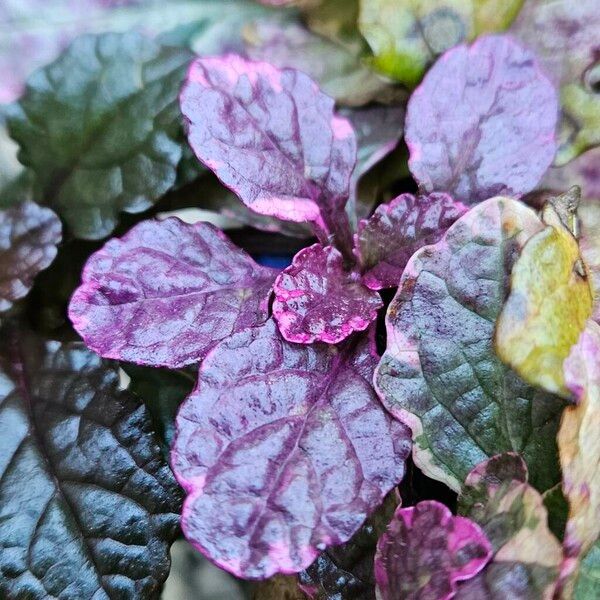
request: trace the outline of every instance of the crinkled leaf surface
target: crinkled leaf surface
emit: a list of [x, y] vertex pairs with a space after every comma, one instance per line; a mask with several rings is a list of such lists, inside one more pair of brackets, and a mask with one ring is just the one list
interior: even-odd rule
[[533, 189], [551, 163], [556, 149], [555, 130], [558, 108], [557, 96], [552, 84], [543, 73], [532, 53], [518, 45], [509, 36], [485, 36], [470, 46], [461, 45], [450, 50], [429, 70], [422, 83], [411, 96], [407, 110], [406, 139], [410, 152], [409, 168], [424, 191], [445, 191], [469, 205], [499, 194], [519, 196]]
[[499, 357], [518, 372], [524, 380], [567, 398], [571, 397], [563, 376], [563, 364], [577, 340], [592, 312], [592, 294], [586, 273], [581, 261], [580, 250], [576, 239], [562, 222], [554, 208], [550, 204], [545, 209], [547, 227], [531, 237], [524, 247], [511, 272], [510, 292], [496, 323], [495, 347]]
[[420, 249], [408, 262], [397, 293], [387, 312], [387, 349], [379, 365], [375, 381], [379, 394], [389, 411], [411, 427], [414, 441], [413, 456], [417, 465], [430, 477], [441, 480], [457, 491], [471, 469], [487, 458], [504, 451], [516, 451], [523, 455], [529, 467], [533, 484], [543, 492], [559, 481], [555, 439], [562, 401], [527, 384], [501, 362], [493, 348], [494, 326], [508, 291], [511, 267], [529, 237], [545, 227], [534, 211], [515, 200], [500, 197], [488, 200], [474, 207], [454, 224], [437, 244]]
[[516, 600], [551, 600], [558, 577], [562, 556], [561, 546], [548, 527], [547, 512], [541, 496], [528, 482], [527, 466], [519, 455], [506, 453], [496, 456], [476, 467], [467, 478], [459, 502], [461, 513], [480, 525], [492, 544], [494, 556], [484, 570], [471, 580], [460, 585], [456, 598], [462, 600], [502, 600], [509, 598]]
[[256, 21], [245, 30], [246, 52], [253, 60], [264, 60], [280, 68], [289, 67], [305, 72], [319, 84], [323, 91], [340, 103], [349, 106], [360, 106], [375, 100], [384, 100], [393, 96], [394, 92], [389, 81], [379, 76], [362, 63], [357, 51], [353, 48], [332, 41], [311, 32], [298, 23], [286, 23], [262, 21]]
[[402, 194], [387, 204], [380, 205], [369, 219], [359, 221], [355, 244], [357, 256], [364, 272], [363, 281], [368, 288], [377, 289], [397, 286], [406, 264], [412, 255], [423, 246], [437, 242], [451, 225], [467, 211], [467, 206], [455, 201], [448, 195], [443, 193], [433, 193], [428, 195], [416, 197], [411, 194]]
[[356, 143], [352, 128], [345, 119], [335, 116], [333, 100], [321, 92], [313, 81], [301, 72], [290, 69], [280, 70], [264, 62], [248, 61], [236, 55], [222, 57], [198, 59], [191, 66], [186, 83], [181, 94], [181, 107], [186, 120], [189, 141], [198, 158], [203, 162], [252, 209], [259, 213], [297, 222], [314, 221], [320, 229], [334, 232], [344, 225], [343, 210], [348, 194], [350, 178], [355, 163]]
[[118, 390], [118, 369], [79, 344], [61, 346], [56, 342], [41, 342], [19, 334], [7, 336], [5, 330], [0, 351], [0, 592], [2, 598], [107, 600], [111, 598], [157, 598], [170, 566], [168, 548], [178, 532], [180, 492], [153, 433], [150, 418], [142, 404], [132, 395]]
[[381, 506], [368, 518], [358, 532], [347, 542], [339, 546], [334, 546], [320, 554], [313, 564], [298, 575], [300, 587], [311, 600], [375, 600], [374, 556], [378, 539], [384, 532], [399, 503], [399, 493], [392, 491]]
[[566, 408], [563, 414], [558, 435], [558, 445], [563, 476], [563, 490], [570, 506], [564, 541], [565, 551], [567, 558], [576, 558], [584, 555], [592, 546], [600, 534], [600, 521], [597, 517], [600, 513], [600, 440], [598, 434], [600, 426], [600, 325], [590, 320], [564, 364], [565, 383], [578, 401], [577, 405]]
[[562, 116], [561, 123], [560, 144], [556, 158], [556, 164], [564, 164], [591, 146], [599, 144], [598, 132], [600, 104], [594, 86], [598, 78], [598, 55], [600, 44], [597, 33], [600, 26], [600, 15], [596, 0], [581, 0], [574, 2], [567, 0], [527, 0], [510, 32], [533, 50], [542, 62], [547, 72], [561, 89]]
[[318, 341], [334, 344], [343, 340], [353, 332], [365, 330], [376, 317], [378, 309], [383, 306], [380, 295], [362, 285], [358, 273], [345, 271], [342, 254], [333, 247], [315, 244], [300, 251], [294, 258], [292, 264], [279, 274], [274, 285], [273, 315], [284, 338], [289, 341], [299, 343], [310, 343]]
[[[404, 125], [404, 108], [400, 106], [379, 106], [375, 105], [365, 108], [352, 110], [348, 109], [339, 112], [349, 120], [356, 134], [358, 149], [356, 166], [352, 174], [350, 189], [350, 196], [346, 208], [352, 223], [355, 227], [357, 218], [363, 218], [369, 215], [377, 199], [375, 195], [365, 193], [360, 185], [361, 179], [381, 161], [393, 151], [402, 137]], [[385, 184], [387, 179], [391, 182], [401, 174], [390, 168], [379, 184]]]
[[53, 211], [47, 208], [43, 208], [32, 202], [28, 201], [10, 208], [0, 211], [0, 312], [9, 309], [15, 301], [25, 296], [32, 287], [35, 276], [50, 265], [57, 253], [57, 245], [61, 240], [62, 225], [60, 221]]
[[360, 0], [360, 29], [374, 53], [373, 64], [381, 72], [409, 86], [417, 84], [428, 66], [438, 55], [462, 42], [471, 40], [482, 33], [500, 31], [508, 27], [520, 9], [524, 0], [508, 0], [504, 2], [495, 0]]
[[175, 183], [177, 166], [182, 154], [182, 146], [176, 139], [181, 124], [176, 101], [177, 93], [191, 55], [186, 49], [163, 48], [147, 38], [132, 33], [84, 36], [74, 41], [58, 60], [30, 77], [24, 97], [14, 107], [8, 122], [11, 135], [20, 145], [19, 159], [35, 172], [39, 198], [62, 216], [75, 236], [86, 239], [100, 239], [113, 231], [120, 211], [136, 213], [147, 209]]
[[265, 324], [233, 335], [214, 348], [201, 364], [197, 389], [183, 405], [177, 418], [177, 436], [173, 447], [172, 464], [179, 481], [188, 493], [182, 516], [182, 526], [187, 539], [216, 564], [240, 577], [262, 579], [278, 572], [289, 573], [304, 570], [326, 546], [343, 543], [350, 538], [404, 475], [404, 462], [411, 450], [407, 427], [389, 417], [379, 403], [370, 383], [377, 358], [367, 335], [338, 346], [289, 344], [281, 337], [273, 320]]
[[591, 549], [581, 563], [578, 579], [575, 585], [574, 596], [575, 600], [596, 600], [600, 595], [600, 539]]
[[375, 560], [375, 570], [378, 598], [382, 600], [396, 600], [400, 598], [434, 598], [438, 600], [447, 600], [454, 597], [457, 581], [470, 579], [483, 569], [491, 556], [492, 548], [484, 532], [473, 522], [463, 516], [453, 516], [447, 507], [437, 501], [424, 501], [412, 507], [398, 509], [386, 532], [379, 540]]
[[268, 316], [268, 297], [277, 272], [258, 265], [244, 252], [231, 243], [222, 232], [210, 224], [201, 222], [189, 226], [175, 217], [163, 221], [149, 220], [136, 225], [123, 238], [110, 240], [103, 248], [91, 256], [84, 269], [81, 286], [75, 291], [69, 306], [69, 318], [88, 346], [102, 356], [152, 366], [178, 367], [199, 361], [215, 343], [234, 332], [264, 322]]

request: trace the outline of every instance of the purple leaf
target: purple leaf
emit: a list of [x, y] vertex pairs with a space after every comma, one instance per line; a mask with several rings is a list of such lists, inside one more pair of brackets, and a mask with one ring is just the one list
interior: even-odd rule
[[410, 151], [409, 168], [424, 191], [445, 191], [467, 204], [472, 204], [499, 194], [519, 196], [533, 189], [553, 160], [556, 148], [555, 131], [558, 109], [557, 95], [552, 84], [542, 72], [533, 54], [519, 46], [509, 36], [488, 36], [479, 38], [472, 46], [460, 45], [446, 52], [429, 71], [410, 99], [407, 111], [406, 140]]
[[491, 557], [492, 549], [489, 541], [480, 527], [465, 517], [453, 516], [447, 507], [436, 501], [423, 501], [413, 507], [398, 509], [385, 534], [380, 538], [375, 559], [375, 572], [379, 600], [397, 600], [401, 598], [429, 598], [437, 600], [446, 600], [455, 596], [456, 582], [470, 579], [483, 569]]
[[0, 311], [8, 310], [15, 301], [27, 295], [33, 284], [35, 276], [51, 264], [57, 254], [57, 245], [61, 240], [61, 222], [52, 210], [43, 208], [32, 202], [27, 201], [13, 207], [0, 211]]
[[181, 106], [187, 125], [189, 141], [197, 157], [217, 174], [221, 181], [235, 192], [247, 206], [259, 213], [297, 222], [311, 221], [323, 232], [336, 232], [342, 229], [341, 239], [347, 235], [343, 212], [349, 189], [349, 184], [356, 157], [356, 143], [353, 131], [347, 120], [333, 115], [334, 101], [321, 92], [309, 77], [293, 69], [280, 70], [267, 63], [248, 61], [236, 55], [198, 59], [191, 66], [181, 96]]
[[405, 266], [412, 255], [423, 246], [436, 243], [450, 226], [467, 211], [467, 207], [453, 199], [445, 193], [433, 193], [427, 196], [416, 197], [410, 194], [402, 194], [387, 204], [380, 205], [369, 219], [360, 221], [355, 239], [355, 252], [364, 272], [363, 281], [366, 286], [374, 290], [397, 286]]
[[378, 309], [384, 306], [378, 294], [362, 285], [359, 274], [344, 270], [343, 258], [339, 251], [330, 246], [324, 247], [320, 243], [301, 250], [295, 256], [291, 265], [279, 274], [274, 285], [275, 299], [273, 305], [273, 313], [282, 334], [286, 340], [298, 343], [311, 343], [318, 341], [334, 344], [343, 340], [353, 332], [365, 330], [376, 317]]
[[241, 329], [263, 323], [268, 317], [268, 300], [276, 271], [258, 265], [244, 252], [231, 243], [223, 233], [208, 223], [186, 224], [175, 217], [163, 221], [151, 220], [140, 223], [129, 231], [123, 238], [111, 240], [88, 260], [82, 276], [82, 284], [75, 292], [70, 303], [69, 314], [74, 326], [89, 347], [102, 356], [141, 364], [174, 368], [199, 361], [215, 343]]
[[327, 546], [346, 542], [404, 475], [404, 462], [410, 451], [409, 428], [391, 419], [378, 402], [371, 383], [376, 362], [372, 334], [337, 347], [321, 345], [306, 346], [287, 343], [281, 336], [273, 320], [234, 335], [217, 345], [201, 364], [197, 389], [184, 403], [177, 418], [177, 434], [172, 452], [172, 467], [188, 495], [182, 515], [183, 532], [191, 543], [219, 566], [243, 578], [262, 579], [278, 572], [289, 573], [304, 570]]

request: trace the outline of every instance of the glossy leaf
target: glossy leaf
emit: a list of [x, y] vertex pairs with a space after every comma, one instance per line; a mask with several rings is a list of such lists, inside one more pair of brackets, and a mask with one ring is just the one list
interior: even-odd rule
[[190, 68], [187, 81], [181, 93], [181, 107], [186, 120], [189, 141], [198, 158], [203, 162], [252, 209], [259, 213], [297, 222], [310, 221], [321, 231], [336, 232], [342, 228], [340, 244], [346, 243], [347, 228], [342, 211], [348, 195], [350, 176], [355, 164], [356, 146], [354, 134], [348, 122], [333, 113], [334, 101], [321, 92], [313, 81], [301, 72], [290, 69], [279, 70], [267, 63], [247, 61], [233, 54], [224, 57], [197, 59]]
[[527, 0], [510, 32], [533, 50], [540, 59], [547, 73], [561, 90], [562, 117], [560, 127], [560, 144], [555, 162], [561, 166], [592, 145], [598, 145], [598, 113], [600, 106], [594, 87], [598, 71], [598, 51], [600, 47], [597, 34], [600, 23], [600, 14], [595, 0], [581, 0], [575, 3], [568, 0]]
[[145, 365], [175, 368], [199, 361], [214, 344], [238, 330], [264, 322], [268, 315], [268, 301], [276, 271], [258, 265], [244, 252], [232, 244], [223, 233], [208, 223], [186, 224], [175, 217], [163, 221], [149, 220], [136, 225], [122, 238], [114, 238], [89, 258], [83, 272], [81, 285], [74, 293], [69, 308], [69, 316], [74, 326], [89, 347], [103, 356]]
[[469, 47], [462, 45], [448, 51], [428, 72], [421, 85], [414, 92], [407, 107], [406, 140], [410, 151], [409, 168], [424, 192], [445, 191], [469, 205], [499, 194], [519, 196], [533, 189], [553, 160], [556, 146], [554, 133], [559, 105], [554, 87], [543, 73], [532, 53], [519, 46], [509, 36], [488, 36], [479, 39]]
[[411, 194], [402, 194], [387, 204], [381, 204], [370, 218], [359, 223], [355, 244], [357, 257], [364, 271], [363, 281], [367, 287], [375, 290], [397, 286], [406, 264], [412, 255], [423, 246], [437, 242], [451, 225], [467, 211], [467, 207], [453, 200], [449, 195], [442, 193], [433, 193], [427, 196], [416, 197]]
[[438, 55], [462, 42], [469, 41], [483, 33], [504, 30], [509, 26], [523, 4], [523, 0], [510, 0], [503, 2], [496, 0], [419, 0], [360, 0], [360, 29], [374, 53], [373, 65], [383, 73], [409, 86], [417, 84], [428, 66]]
[[410, 450], [408, 428], [390, 418], [379, 404], [370, 382], [376, 361], [371, 339], [352, 340], [339, 347], [289, 344], [280, 335], [271, 319], [264, 325], [233, 335], [214, 348], [201, 364], [197, 389], [184, 403], [177, 418], [177, 436], [173, 447], [172, 464], [179, 481], [187, 492], [181, 523], [188, 541], [219, 566], [243, 578], [262, 579], [278, 572], [289, 573], [303, 570], [328, 546], [346, 542], [404, 475], [404, 462]]
[[501, 454], [477, 466], [467, 477], [459, 502], [461, 513], [480, 525], [492, 544], [494, 554], [492, 560], [483, 571], [474, 578], [460, 586], [456, 598], [462, 600], [503, 600], [507, 598], [523, 600], [552, 600], [562, 558], [562, 548], [549, 529], [546, 509], [541, 496], [528, 482], [527, 468], [521, 457], [515, 454]]
[[[544, 210], [545, 229], [532, 236], [526, 244], [511, 273], [510, 292], [496, 323], [495, 347], [499, 357], [518, 372], [524, 380], [567, 398], [571, 395], [566, 387], [563, 372], [563, 364], [577, 340], [592, 312], [592, 295], [577, 241], [563, 222], [552, 204], [548, 204]], [[566, 194], [555, 201], [560, 202], [569, 196]]]
[[255, 60], [264, 60], [280, 68], [294, 68], [306, 73], [318, 83], [324, 92], [332, 97], [339, 103], [349, 106], [360, 106], [375, 100], [385, 100], [394, 96], [394, 91], [389, 81], [377, 75], [361, 62], [361, 58], [354, 49], [342, 44], [336, 43], [313, 33], [297, 23], [282, 23], [263, 21], [256, 21], [245, 30], [246, 50], [249, 57]]
[[19, 159], [34, 171], [41, 201], [50, 205], [66, 222], [77, 238], [100, 239], [112, 232], [121, 211], [136, 213], [146, 210], [175, 183], [177, 165], [182, 155], [182, 147], [176, 139], [180, 126], [176, 98], [190, 54], [187, 50], [161, 47], [154, 42], [137, 34], [106, 34], [79, 38], [53, 63], [30, 78], [25, 94], [15, 107], [8, 122], [11, 135], [20, 145]]
[[600, 426], [600, 325], [590, 320], [564, 364], [565, 382], [578, 403], [565, 409], [558, 435], [558, 445], [563, 478], [563, 490], [570, 506], [564, 541], [567, 562], [564, 568], [568, 574], [576, 569], [576, 559], [586, 554], [600, 535], [600, 522], [598, 518], [600, 511], [600, 441], [597, 434]]
[[491, 199], [474, 207], [454, 224], [437, 244], [422, 248], [409, 261], [387, 314], [387, 348], [378, 368], [375, 381], [378, 392], [388, 410], [397, 418], [411, 427], [414, 441], [413, 458], [426, 475], [444, 482], [456, 491], [475, 465], [498, 453], [512, 451], [521, 453], [528, 464], [533, 485], [542, 492], [559, 482], [555, 437], [563, 402], [528, 385], [500, 361], [493, 349], [494, 326], [508, 291], [509, 276], [513, 263], [529, 238], [543, 229], [543, 224], [532, 210], [515, 200], [500, 197]]
[[364, 286], [357, 273], [345, 271], [343, 258], [339, 251], [332, 247], [316, 244], [300, 251], [294, 258], [292, 264], [279, 274], [274, 285], [273, 315], [284, 338], [291, 342], [308, 344], [317, 341], [333, 344], [340, 342], [353, 332], [365, 330], [376, 317], [378, 309], [384, 306], [378, 294]]
[[14, 302], [23, 297], [30, 291], [35, 277], [38, 273], [49, 266], [56, 256], [57, 246], [61, 240], [61, 222], [52, 210], [43, 208], [32, 202], [27, 201], [6, 210], [0, 210], [0, 311], [8, 310]]
[[465, 517], [453, 516], [447, 507], [437, 501], [423, 501], [415, 506], [398, 509], [386, 532], [379, 540], [375, 560], [375, 569], [378, 599], [383, 600], [396, 600], [400, 598], [435, 598], [439, 600], [447, 600], [455, 596], [457, 582], [470, 579], [483, 569], [491, 556], [491, 546], [483, 531], [474, 523]]
[[50, 597], [106, 600], [118, 597], [135, 599], [156, 598], [169, 570], [168, 548], [178, 532], [180, 492], [167, 464], [163, 459], [146, 410], [134, 396], [118, 390], [118, 369], [78, 344], [62, 346], [56, 342], [41, 342], [26, 336], [21, 329], [10, 336], [4, 330], [0, 355], [0, 593], [3, 598], [46, 599]]

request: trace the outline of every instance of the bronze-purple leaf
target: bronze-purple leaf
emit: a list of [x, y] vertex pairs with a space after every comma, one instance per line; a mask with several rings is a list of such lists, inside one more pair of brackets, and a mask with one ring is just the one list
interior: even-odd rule
[[174, 368], [199, 361], [212, 346], [235, 331], [263, 323], [268, 318], [268, 299], [277, 271], [257, 265], [250, 256], [238, 248], [219, 230], [207, 223], [186, 224], [175, 217], [163, 221], [151, 220], [140, 223], [121, 238], [112, 239], [89, 259], [83, 271], [81, 286], [76, 290], [70, 302], [69, 315], [74, 326], [89, 347], [102, 356], [141, 364]]
[[305, 344], [320, 341], [332, 344], [338, 343], [355, 331], [364, 331], [376, 317], [378, 309], [383, 306], [380, 296], [362, 284], [358, 273], [345, 270], [341, 253], [333, 247], [316, 244], [300, 251], [294, 258], [292, 264], [279, 274], [274, 285], [274, 294], [273, 313], [283, 337], [288, 341]]
[[379, 540], [375, 561], [375, 573], [379, 600], [412, 600], [423, 599], [448, 600], [454, 596], [457, 582], [470, 579], [484, 568], [492, 553], [491, 545], [481, 528], [466, 517], [454, 516], [446, 506], [436, 501], [422, 501], [414, 507], [398, 509], [386, 532]]
[[177, 419], [177, 433], [172, 452], [172, 466], [187, 495], [182, 516], [182, 528], [189, 541], [216, 564], [238, 576], [251, 579], [264, 579], [276, 573], [295, 573], [307, 567], [328, 546], [347, 542], [403, 476], [405, 460], [410, 452], [410, 434], [408, 428], [390, 418], [378, 401], [371, 384], [376, 358], [372, 335], [356, 338], [338, 346], [289, 344], [281, 337], [273, 319], [263, 325], [235, 334], [217, 345], [201, 364], [197, 388], [182, 406]]
[[57, 246], [60, 242], [62, 229], [60, 220], [52, 210], [39, 206], [29, 200], [13, 207], [0, 211], [0, 311], [8, 310], [14, 302], [26, 295], [32, 287], [35, 276], [51, 264], [57, 254]]
[[555, 132], [558, 110], [557, 94], [552, 84], [542, 71], [534, 55], [520, 46], [508, 36], [493, 35], [479, 38], [472, 46], [460, 45], [446, 52], [429, 71], [410, 99], [406, 122], [406, 140], [410, 151], [409, 168], [424, 191], [446, 191], [465, 204], [472, 204], [500, 194], [519, 196], [534, 189], [553, 160], [556, 148]]

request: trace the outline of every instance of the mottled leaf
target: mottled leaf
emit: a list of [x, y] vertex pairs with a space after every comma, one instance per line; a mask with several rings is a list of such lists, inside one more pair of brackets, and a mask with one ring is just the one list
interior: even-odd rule
[[343, 340], [353, 332], [365, 330], [376, 317], [378, 309], [383, 306], [380, 296], [363, 285], [358, 274], [344, 269], [344, 262], [341, 253], [333, 247], [315, 244], [300, 251], [294, 258], [292, 264], [279, 274], [274, 285], [273, 315], [284, 338], [288, 341], [305, 344], [319, 341], [334, 344]]
[[0, 355], [0, 597], [8, 599], [26, 598], [34, 600], [61, 598], [92, 600], [157, 598], [169, 570], [168, 548], [178, 531], [180, 492], [167, 464], [163, 459], [146, 410], [134, 396], [118, 390], [118, 369], [79, 344], [69, 345], [34, 340], [19, 331], [8, 335], [4, 330]]
[[279, 70], [267, 63], [247, 61], [233, 54], [224, 57], [199, 59], [193, 63], [181, 95], [181, 107], [186, 120], [189, 141], [198, 158], [203, 162], [252, 209], [259, 213], [297, 222], [310, 221], [322, 232], [338, 233], [340, 245], [348, 244], [349, 231], [343, 213], [356, 154], [356, 141], [351, 127], [345, 119], [335, 116], [333, 100], [321, 92], [313, 81], [301, 72], [290, 69]]
[[492, 348], [495, 323], [507, 294], [511, 267], [529, 237], [543, 229], [543, 223], [531, 209], [512, 199], [498, 197], [475, 206], [452, 226], [438, 243], [421, 249], [408, 262], [397, 293], [387, 312], [387, 349], [379, 365], [375, 381], [380, 397], [394, 416], [411, 427], [414, 441], [413, 454], [415, 462], [427, 476], [443, 481], [457, 491], [471, 469], [487, 458], [502, 452], [515, 451], [523, 455], [529, 467], [533, 484], [543, 492], [559, 481], [555, 437], [563, 402], [528, 385], [500, 361]]
[[114, 238], [89, 258], [82, 275], [82, 284], [74, 293], [69, 308], [69, 316], [74, 326], [89, 347], [103, 356], [145, 365], [175, 368], [199, 361], [215, 343], [234, 332], [264, 322], [268, 315], [268, 300], [276, 271], [258, 265], [244, 252], [232, 244], [223, 233], [208, 223], [186, 224], [175, 217], [163, 221], [149, 220], [136, 225], [122, 238]]
[[563, 490], [570, 506], [564, 543], [567, 560], [564, 568], [566, 573], [571, 574], [576, 568], [576, 559], [586, 554], [600, 535], [600, 521], [597, 517], [600, 513], [600, 440], [598, 436], [600, 425], [600, 325], [590, 320], [564, 364], [565, 383], [578, 402], [577, 406], [569, 406], [564, 410], [558, 435], [558, 445], [563, 476]]
[[391, 520], [400, 501], [399, 495], [396, 491], [392, 491], [381, 506], [368, 518], [356, 534], [347, 542], [339, 546], [334, 546], [319, 555], [315, 562], [298, 575], [301, 588], [311, 600], [375, 600], [375, 582], [373, 565], [377, 542]]
[[600, 106], [596, 89], [598, 74], [598, 55], [600, 44], [597, 33], [600, 26], [600, 14], [596, 0], [527, 0], [510, 32], [533, 50], [542, 62], [547, 73], [561, 90], [562, 116], [560, 130], [560, 143], [555, 164], [564, 164], [592, 145], [600, 143], [598, 136], [598, 117]]
[[533, 54], [519, 46], [509, 36], [488, 36], [479, 39], [470, 47], [462, 45], [450, 50], [429, 70], [422, 83], [414, 92], [407, 108], [406, 139], [410, 152], [409, 166], [413, 175], [424, 191], [447, 191], [458, 200], [472, 204], [499, 194], [519, 196], [535, 188], [553, 159], [556, 147], [554, 132], [558, 109], [556, 93], [552, 84], [542, 72]]
[[596, 600], [600, 595], [600, 539], [591, 549], [581, 563], [578, 579], [575, 585], [574, 596], [575, 600]]
[[349, 106], [360, 106], [375, 100], [384, 100], [392, 98], [396, 93], [388, 80], [377, 75], [361, 62], [361, 58], [354, 49], [340, 43], [336, 43], [313, 33], [296, 23], [282, 23], [263, 21], [255, 21], [252, 25], [245, 29], [246, 51], [249, 57], [255, 60], [264, 60], [280, 68], [294, 68], [304, 72], [318, 82], [323, 91], [335, 99], [339, 103]]
[[161, 47], [153, 41], [132, 33], [79, 37], [56, 61], [30, 78], [24, 96], [14, 108], [8, 122], [11, 135], [21, 146], [19, 157], [24, 164], [34, 170], [40, 201], [51, 206], [64, 219], [75, 236], [86, 239], [101, 239], [113, 231], [120, 211], [136, 213], [147, 209], [175, 183], [177, 166], [182, 154], [182, 146], [176, 139], [180, 126], [176, 98], [190, 54], [187, 50]]
[[428, 66], [438, 55], [462, 42], [468, 41], [485, 32], [502, 31], [508, 27], [520, 9], [524, 0], [510, 0], [503, 2], [495, 0], [398, 0], [360, 0], [361, 11], [359, 25], [374, 54], [373, 65], [383, 73], [409, 86], [417, 84]]
[[562, 556], [561, 545], [548, 529], [547, 514], [541, 495], [528, 483], [527, 467], [519, 455], [509, 453], [494, 457], [478, 466], [468, 475], [459, 501], [461, 513], [480, 525], [492, 544], [494, 554], [492, 559], [485, 569], [474, 578], [460, 586], [456, 598], [462, 600], [506, 600], [551, 600], [558, 577]]
[[416, 197], [410, 194], [402, 194], [387, 204], [380, 205], [369, 219], [360, 221], [355, 239], [355, 252], [364, 272], [363, 281], [366, 286], [375, 290], [390, 287], [396, 287], [410, 257], [423, 246], [437, 242], [452, 224], [467, 211], [467, 207], [453, 200], [449, 195], [442, 193], [433, 193], [429, 195]]
[[404, 462], [410, 451], [408, 428], [390, 418], [380, 405], [370, 383], [377, 358], [367, 335], [338, 346], [288, 344], [280, 335], [272, 319], [264, 325], [233, 335], [217, 345], [201, 364], [197, 389], [183, 405], [177, 418], [177, 436], [173, 447], [172, 464], [179, 481], [188, 493], [182, 516], [182, 526], [188, 541], [218, 565], [242, 578], [263, 579], [277, 572], [288, 573], [304, 570], [327, 546], [343, 543], [350, 538], [404, 475]]
[[51, 264], [57, 254], [57, 245], [61, 240], [62, 227], [59, 218], [49, 209], [40, 207], [33, 202], [27, 201], [6, 210], [0, 210], [0, 312], [9, 309], [15, 301], [25, 296], [30, 290], [36, 275]]
[[[525, 245], [512, 270], [510, 282], [510, 292], [496, 323], [495, 347], [499, 357], [518, 372], [524, 380], [566, 398], [570, 397], [563, 374], [563, 364], [577, 340], [592, 312], [592, 295], [577, 241], [563, 222], [553, 205], [549, 203], [544, 210], [545, 229], [533, 235]], [[556, 199], [559, 203], [570, 196], [566, 194]]]
[[458, 581], [470, 579], [483, 569], [492, 554], [491, 545], [483, 531], [474, 523], [465, 517], [453, 516], [447, 507], [437, 501], [423, 501], [415, 506], [398, 509], [386, 532], [379, 540], [375, 560], [375, 571], [378, 600], [397, 600], [401, 598], [434, 598], [438, 600], [447, 600], [454, 597]]
[[[377, 196], [371, 193], [367, 194], [361, 187], [361, 179], [394, 150], [402, 137], [404, 124], [404, 108], [399, 106], [379, 106], [375, 105], [358, 110], [341, 110], [340, 113], [349, 120], [356, 134], [358, 149], [356, 166], [352, 174], [350, 189], [350, 195], [346, 208], [352, 224], [355, 228], [357, 219], [366, 218], [370, 213], [377, 200]], [[379, 184], [390, 183], [402, 176], [395, 168], [385, 169], [385, 176], [380, 178]]]

